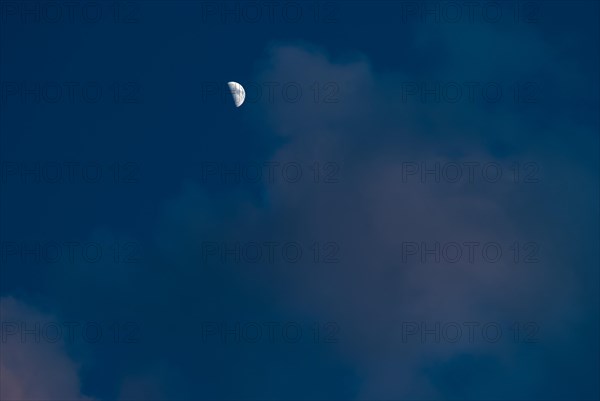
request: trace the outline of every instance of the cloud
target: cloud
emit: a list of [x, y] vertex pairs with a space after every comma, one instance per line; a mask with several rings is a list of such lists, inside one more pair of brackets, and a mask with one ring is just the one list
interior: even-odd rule
[[[39, 327], [43, 328], [47, 324], [56, 324], [56, 320], [11, 297], [1, 297], [0, 302], [0, 316], [2, 316], [2, 352], [0, 352], [0, 375], [2, 382], [0, 389], [0, 398], [4, 400], [92, 400], [81, 393], [78, 374], [79, 366], [66, 353], [64, 341], [60, 339], [56, 342], [49, 341], [50, 337], [45, 336]], [[13, 327], [17, 330], [15, 334], [11, 334]], [[32, 333], [25, 332], [30, 329]]]

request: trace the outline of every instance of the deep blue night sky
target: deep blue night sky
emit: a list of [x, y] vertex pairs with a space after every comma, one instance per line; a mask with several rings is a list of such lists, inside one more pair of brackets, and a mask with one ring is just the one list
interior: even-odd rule
[[[346, 2], [142, 1], [0, 1], [0, 399], [13, 400], [599, 400], [599, 51], [599, 3], [595, 1], [350, 1]], [[237, 81], [246, 89], [246, 103], [235, 108], [226, 82]]]

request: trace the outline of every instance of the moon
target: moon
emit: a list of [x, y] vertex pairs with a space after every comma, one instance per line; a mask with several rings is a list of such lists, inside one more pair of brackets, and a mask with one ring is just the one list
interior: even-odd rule
[[228, 85], [230, 90], [236, 107], [240, 107], [243, 103], [245, 99], [245, 91], [242, 85], [236, 82], [230, 81], [232, 82], [228, 82]]

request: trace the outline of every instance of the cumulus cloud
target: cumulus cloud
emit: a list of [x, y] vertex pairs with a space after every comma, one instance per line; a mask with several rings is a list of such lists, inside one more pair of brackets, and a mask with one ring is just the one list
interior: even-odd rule
[[[367, 377], [362, 397], [430, 397], [443, 395], [446, 389], [438, 388], [426, 371], [427, 366], [445, 363], [464, 353], [488, 353], [492, 364], [518, 366], [519, 358], [505, 358], [519, 346], [508, 344], [491, 344], [434, 346], [430, 344], [408, 347], [400, 342], [401, 322], [425, 322], [432, 327], [437, 322], [508, 322], [513, 321], [566, 322], [568, 312], [563, 305], [572, 303], [576, 287], [569, 272], [549, 260], [542, 265], [519, 266], [506, 259], [511, 242], [531, 240], [534, 233], [523, 222], [519, 203], [533, 195], [515, 186], [508, 177], [493, 184], [460, 184], [403, 182], [405, 162], [428, 165], [474, 161], [507, 166], [506, 162], [491, 155], [485, 147], [474, 146], [469, 137], [457, 131], [453, 139], [463, 153], [458, 157], [440, 156], [444, 147], [424, 135], [418, 124], [395, 116], [384, 98], [394, 77], [378, 80], [364, 60], [348, 63], [328, 62], [324, 53], [284, 46], [272, 48], [270, 68], [265, 79], [308, 81], [315, 70], [319, 77], [337, 77], [337, 82], [349, 82], [356, 91], [343, 93], [338, 104], [283, 104], [284, 112], [267, 106], [264, 112], [276, 132], [289, 133], [294, 137], [273, 159], [333, 161], [343, 165], [343, 177], [340, 183], [324, 190], [307, 181], [299, 185], [283, 185], [272, 189], [273, 206], [280, 214], [282, 226], [296, 228], [294, 235], [308, 240], [316, 234], [337, 240], [342, 246], [343, 264], [309, 274], [304, 271], [289, 276], [290, 297], [299, 304], [309, 302], [316, 312], [336, 316], [345, 328], [347, 352], [355, 355]], [[461, 263], [420, 263], [414, 257], [407, 263], [401, 263], [402, 244], [406, 242], [426, 243], [431, 248], [435, 242], [463, 244], [470, 241], [502, 243], [505, 253], [503, 262], [488, 265], [481, 260], [472, 265]], [[421, 113], [444, 129], [456, 131], [448, 113], [434, 114], [444, 106], [421, 105]], [[531, 192], [545, 189], [542, 183]], [[538, 243], [548, 243], [538, 236]], [[486, 396], [481, 392], [469, 396]]]
[[44, 336], [40, 328], [48, 324], [57, 324], [55, 319], [38, 311], [24, 303], [12, 297], [1, 297], [0, 302], [0, 315], [2, 319], [2, 340], [0, 356], [0, 375], [1, 379], [0, 398], [6, 400], [91, 400], [81, 392], [81, 386], [78, 374], [79, 365], [70, 358], [66, 353], [64, 341], [60, 339], [54, 343], [53, 337]]

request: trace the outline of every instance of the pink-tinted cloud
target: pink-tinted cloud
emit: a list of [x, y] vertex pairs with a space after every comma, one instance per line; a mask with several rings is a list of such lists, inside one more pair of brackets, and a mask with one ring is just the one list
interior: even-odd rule
[[[57, 322], [52, 317], [41, 313], [28, 305], [12, 297], [1, 297], [0, 302], [0, 315], [2, 319], [2, 332], [3, 336], [0, 355], [0, 399], [14, 401], [21, 400], [91, 400], [81, 393], [78, 372], [79, 366], [66, 353], [64, 341], [59, 340], [55, 342], [35, 328]], [[17, 324], [17, 332], [13, 334], [13, 329]]]

